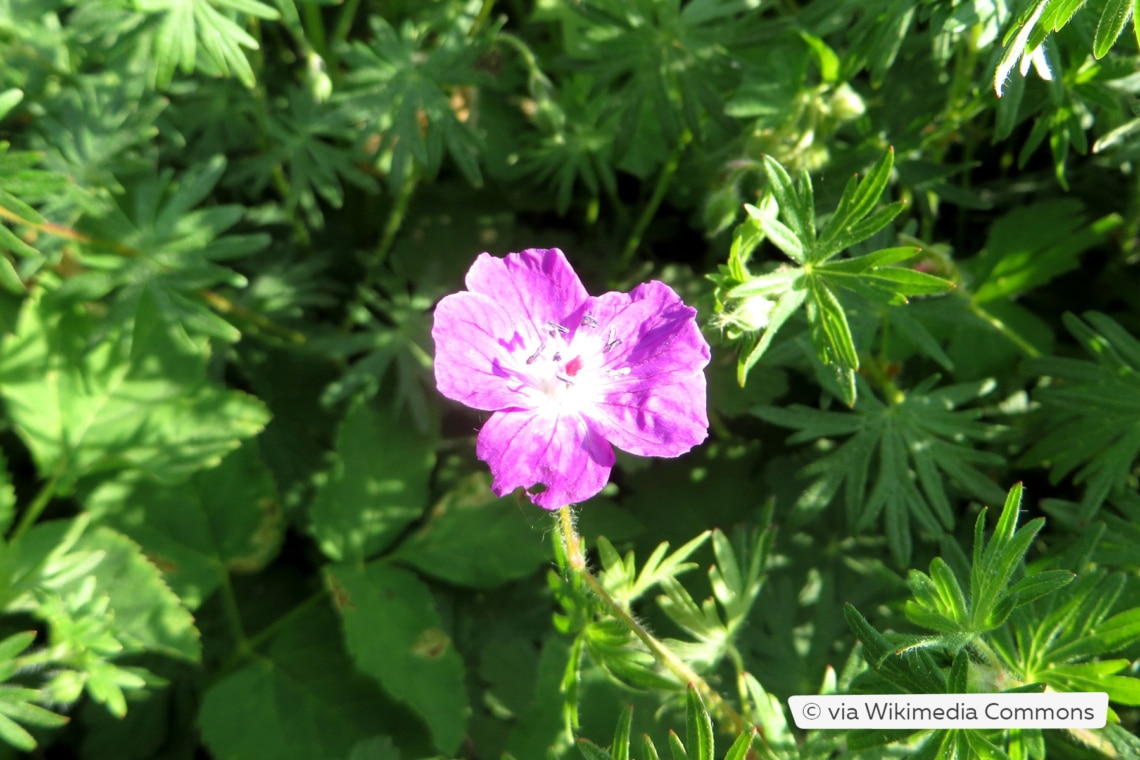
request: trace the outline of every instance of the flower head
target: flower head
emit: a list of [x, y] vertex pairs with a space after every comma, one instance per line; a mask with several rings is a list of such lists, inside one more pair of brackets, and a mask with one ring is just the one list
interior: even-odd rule
[[533, 502], [549, 510], [585, 500], [603, 490], [615, 460], [612, 446], [637, 455], [675, 457], [688, 451], [707, 437], [706, 384], [703, 371], [711, 353], [696, 323], [695, 314], [668, 285], [652, 280], [629, 292], [590, 296], [559, 249], [530, 249], [501, 258], [481, 253], [466, 276], [467, 290], [447, 296], [438, 305], [434, 314], [435, 374], [439, 392], [476, 409], [494, 412], [478, 434], [477, 455], [491, 467], [493, 492], [501, 496], [523, 486]]

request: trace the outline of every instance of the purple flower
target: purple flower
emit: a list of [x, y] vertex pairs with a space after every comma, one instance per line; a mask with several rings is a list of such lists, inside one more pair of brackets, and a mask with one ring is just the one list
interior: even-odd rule
[[446, 296], [436, 308], [432, 333], [436, 348], [435, 373], [438, 390], [446, 397], [492, 414], [478, 435], [477, 454], [493, 471], [492, 489], [498, 496], [540, 484], [546, 489], [527, 495], [541, 507], [555, 509], [593, 497], [604, 488], [615, 460], [612, 445], [635, 455], [677, 457], [707, 438], [706, 383], [703, 372], [711, 353], [696, 323], [695, 314], [669, 286], [655, 280], [638, 286], [629, 294], [611, 292], [592, 298], [559, 249], [531, 249], [499, 258], [481, 253], [465, 277], [468, 290]]

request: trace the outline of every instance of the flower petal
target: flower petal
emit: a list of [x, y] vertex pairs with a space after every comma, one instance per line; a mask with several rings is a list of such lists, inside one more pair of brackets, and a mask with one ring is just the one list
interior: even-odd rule
[[461, 292], [446, 296], [435, 308], [432, 335], [435, 345], [434, 371], [438, 390], [446, 397], [476, 409], [491, 411], [519, 406], [515, 368], [527, 350], [515, 324], [496, 301], [481, 293]]
[[615, 459], [612, 447], [592, 430], [581, 417], [572, 415], [525, 410], [494, 413], [480, 431], [477, 441], [477, 456], [489, 465], [493, 476], [492, 489], [496, 495], [503, 496], [520, 486], [526, 488], [539, 484], [546, 486], [542, 493], [528, 493], [529, 498], [537, 505], [551, 510], [583, 501], [599, 493], [607, 482]]
[[540, 332], [549, 321], [562, 325], [590, 297], [561, 250], [555, 249], [529, 249], [500, 258], [484, 253], [478, 257], [467, 274], [466, 283], [469, 290], [494, 298], [516, 324], [516, 328], [529, 341], [540, 340], [542, 336]]
[[588, 304], [587, 308], [605, 332], [607, 344], [610, 334], [622, 341], [605, 354], [606, 379], [599, 398], [585, 414], [607, 440], [618, 448], [636, 455], [674, 457], [684, 453], [706, 439], [708, 426], [705, 376], [703, 370], [710, 358], [710, 349], [695, 320], [696, 310], [683, 304], [679, 296], [665, 284], [653, 281], [636, 287], [630, 294], [607, 293]]

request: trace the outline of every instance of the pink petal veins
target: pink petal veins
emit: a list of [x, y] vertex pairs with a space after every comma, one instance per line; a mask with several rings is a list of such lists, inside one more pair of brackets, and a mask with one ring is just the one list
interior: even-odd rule
[[443, 298], [435, 312], [436, 378], [441, 394], [477, 409], [495, 412], [478, 435], [477, 455], [491, 467], [494, 491], [501, 495], [521, 486], [535, 504], [552, 509], [594, 496], [605, 486], [614, 460], [612, 445], [635, 454], [673, 457], [684, 453], [707, 438], [706, 384], [703, 372], [711, 353], [696, 323], [696, 314], [671, 288], [660, 282], [643, 283], [628, 294], [611, 292], [591, 298], [559, 249], [534, 249], [500, 258], [480, 254], [467, 276], [468, 291]]
[[492, 490], [500, 497], [520, 487], [529, 489], [540, 484], [546, 488], [539, 493], [527, 493], [534, 503], [547, 509], [557, 509], [566, 505], [583, 501], [599, 493], [607, 482], [615, 459], [612, 447], [576, 416], [527, 411], [513, 411], [494, 413], [480, 431], [477, 441], [477, 456], [488, 464], [493, 474]]

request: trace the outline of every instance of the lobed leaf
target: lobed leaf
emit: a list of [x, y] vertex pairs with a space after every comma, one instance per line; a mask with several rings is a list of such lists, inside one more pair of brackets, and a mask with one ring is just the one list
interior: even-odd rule
[[134, 471], [161, 481], [174, 482], [217, 463], [245, 439], [261, 430], [269, 419], [263, 405], [252, 397], [214, 385], [206, 376], [207, 352], [155, 317], [155, 306], [144, 297], [133, 325], [106, 333], [100, 321], [80, 306], [37, 295], [26, 302], [14, 332], [0, 346], [0, 389], [15, 429], [31, 451], [41, 472], [69, 483], [96, 472]]
[[264, 653], [215, 681], [206, 689], [196, 721], [204, 744], [220, 760], [268, 756], [285, 760], [311, 760], [318, 757], [346, 757], [356, 744], [382, 734], [406, 734], [414, 719], [383, 693], [375, 683], [357, 671], [341, 643], [336, 620], [328, 607], [314, 607], [289, 618], [266, 645]]
[[[497, 498], [491, 493], [488, 475], [478, 474], [462, 480], [431, 509], [424, 524], [400, 542], [391, 556], [394, 560], [410, 566], [422, 573], [457, 585], [488, 589], [531, 575], [550, 560], [550, 554], [534, 514], [509, 497]], [[502, 547], [511, 547], [510, 551], [498, 551]]]
[[359, 402], [348, 407], [337, 437], [335, 458], [330, 470], [320, 483], [309, 509], [312, 531], [325, 555], [335, 561], [361, 561], [389, 547], [411, 523], [423, 514], [428, 498], [428, 481], [434, 462], [434, 441], [431, 435], [422, 435], [395, 416], [388, 407], [366, 402]]
[[408, 704], [427, 724], [435, 746], [447, 753], [454, 752], [462, 740], [470, 710], [464, 683], [464, 663], [442, 624], [429, 589], [411, 573], [383, 562], [374, 562], [367, 565], [334, 565], [328, 569], [326, 577], [336, 599], [348, 649], [358, 669], [376, 679], [388, 693]]

